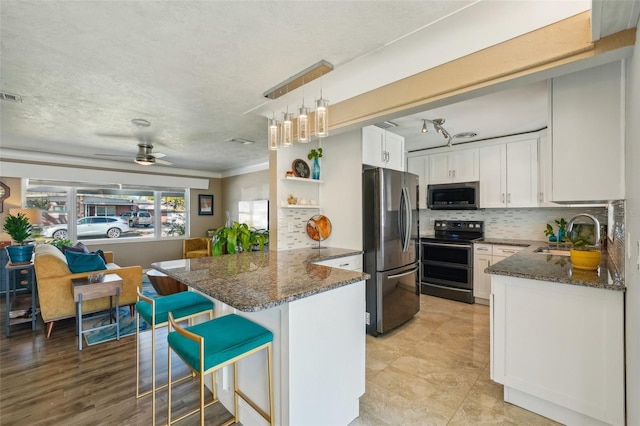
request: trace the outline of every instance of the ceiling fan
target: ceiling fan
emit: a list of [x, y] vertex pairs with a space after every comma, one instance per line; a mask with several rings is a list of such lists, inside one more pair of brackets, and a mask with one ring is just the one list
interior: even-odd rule
[[[148, 135], [142, 132], [138, 132], [135, 136], [139, 140], [138, 147], [138, 151], [134, 158], [135, 162], [142, 165], [151, 165], [155, 164], [172, 165], [172, 163], [160, 158], [167, 156], [165, 154], [157, 152], [153, 153], [153, 144], [148, 139]], [[151, 123], [147, 120], [143, 119], [134, 119], [130, 122], [140, 130], [140, 129], [149, 127]], [[130, 157], [130, 155], [120, 155], [96, 153], [95, 156], [112, 157]], [[115, 137], [120, 137], [130, 138], [133, 137], [129, 135], [113, 134], [99, 134], [100, 136]]]

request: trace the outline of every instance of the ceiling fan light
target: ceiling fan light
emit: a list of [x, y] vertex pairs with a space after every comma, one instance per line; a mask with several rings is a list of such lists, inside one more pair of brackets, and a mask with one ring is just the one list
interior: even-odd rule
[[316, 135], [321, 138], [328, 136], [328, 101], [321, 97], [317, 102], [316, 112], [315, 117], [316, 131]]
[[426, 133], [428, 132], [427, 121], [423, 119], [423, 125], [421, 131], [422, 133]]
[[138, 164], [147, 166], [155, 164], [155, 158], [153, 155], [149, 154], [144, 154], [146, 155], [140, 155], [136, 156], [135, 162]]
[[298, 126], [298, 141], [302, 143], [306, 143], [310, 141], [309, 134], [309, 123], [308, 118], [309, 108], [304, 107], [304, 105], [299, 109]]

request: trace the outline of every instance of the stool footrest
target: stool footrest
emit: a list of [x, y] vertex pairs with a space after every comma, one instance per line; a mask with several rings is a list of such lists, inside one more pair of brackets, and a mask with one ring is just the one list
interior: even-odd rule
[[264, 418], [267, 422], [271, 423], [271, 417], [263, 410], [259, 407], [240, 390], [238, 389], [234, 392]]

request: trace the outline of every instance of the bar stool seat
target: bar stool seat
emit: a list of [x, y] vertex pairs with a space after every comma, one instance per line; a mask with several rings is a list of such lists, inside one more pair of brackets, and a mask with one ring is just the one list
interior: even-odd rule
[[[204, 426], [204, 378], [205, 374], [211, 374], [227, 365], [233, 364], [234, 370], [234, 395], [235, 409], [234, 418], [229, 424], [238, 422], [238, 397], [242, 398], [272, 425], [274, 424], [273, 409], [272, 354], [273, 333], [265, 328], [243, 317], [233, 314], [226, 315], [200, 324], [184, 328], [177, 324], [170, 313], [170, 329], [176, 329], [168, 333], [168, 377], [171, 378], [171, 354], [172, 350], [191, 368], [200, 379], [200, 408], [192, 411], [172, 422], [171, 417], [171, 381], [168, 382], [168, 425], [200, 411], [200, 424]], [[262, 410], [238, 389], [237, 361], [264, 349], [267, 350], [270, 413], [268, 414]], [[213, 382], [214, 389], [213, 399], [207, 406], [217, 401], [215, 390], [215, 376]]]
[[[155, 329], [168, 325], [168, 317], [171, 312], [176, 321], [189, 320], [207, 313], [210, 321], [213, 317], [214, 311], [214, 303], [203, 295], [189, 291], [153, 298], [145, 297], [138, 288], [138, 301], [136, 305], [136, 398], [152, 394], [152, 424], [155, 424], [155, 396], [156, 390], [164, 388], [167, 384], [157, 387], [155, 381], [156, 376], [155, 341]], [[152, 334], [152, 381], [151, 389], [140, 393], [140, 317], [150, 325]], [[178, 381], [192, 376], [186, 376], [177, 380]]]

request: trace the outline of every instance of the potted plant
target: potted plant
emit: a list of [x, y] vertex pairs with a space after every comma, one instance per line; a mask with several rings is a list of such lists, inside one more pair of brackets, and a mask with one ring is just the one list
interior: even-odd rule
[[316, 180], [320, 179], [320, 168], [318, 159], [323, 157], [323, 151], [321, 147], [320, 146], [317, 150], [312, 148], [307, 156], [309, 160], [313, 160], [312, 171], [312, 179], [316, 179]]
[[558, 226], [558, 233], [557, 240], [559, 243], [565, 241], [566, 233], [566, 229], [567, 223], [565, 219], [563, 218], [559, 218], [561, 219], [555, 220], [555, 222]]
[[579, 236], [571, 239], [572, 246], [570, 250], [570, 257], [573, 268], [584, 270], [596, 270], [600, 264], [601, 258], [601, 253], [600, 249], [593, 245], [592, 246], [591, 241]]
[[223, 254], [234, 254], [241, 251], [248, 251], [255, 247], [262, 251], [268, 240], [268, 231], [251, 228], [246, 224], [242, 224], [234, 221], [230, 226], [221, 227], [214, 233], [212, 244], [212, 252], [213, 256], [219, 256]]
[[546, 237], [547, 235], [549, 242], [557, 242], [557, 238], [553, 229], [552, 225], [547, 223], [544, 233]]
[[10, 261], [14, 264], [29, 263], [32, 257], [34, 246], [26, 243], [31, 237], [32, 233], [32, 227], [26, 215], [19, 213], [16, 215], [9, 214], [6, 219], [3, 228], [3, 230], [9, 234], [14, 242], [18, 244], [7, 246], [6, 248]]

